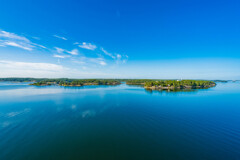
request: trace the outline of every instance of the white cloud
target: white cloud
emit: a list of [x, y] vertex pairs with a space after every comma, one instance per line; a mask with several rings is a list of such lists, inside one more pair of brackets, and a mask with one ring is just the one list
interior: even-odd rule
[[85, 56], [81, 57], [80, 58], [76, 60], [75, 58], [72, 62], [77, 63], [81, 65], [91, 65], [95, 64], [104, 66], [107, 65], [107, 64], [104, 58], [94, 58], [84, 57]]
[[67, 40], [67, 38], [60, 36], [56, 35], [52, 35], [55, 37], [63, 40]]
[[66, 58], [67, 56], [60, 55], [54, 54], [53, 57], [58, 58]]
[[90, 43], [83, 42], [82, 44], [78, 45], [81, 49], [82, 48], [90, 50], [94, 50], [98, 47], [97, 46]]
[[[79, 53], [80, 52], [76, 49], [74, 49], [70, 51], [57, 47], [53, 47], [56, 49], [57, 53], [61, 54], [66, 53], [68, 53], [72, 55], [78, 55]], [[70, 56], [66, 56], [64, 57], [68, 57]]]
[[105, 54], [106, 55], [110, 56], [110, 57], [114, 59], [117, 58], [110, 53], [105, 50], [103, 49], [105, 48], [101, 48], [101, 49]]
[[54, 47], [58, 53], [63, 53], [64, 51], [64, 49], [58, 47]]
[[106, 64], [105, 59], [101, 58], [86, 58], [86, 60], [92, 63], [98, 64], [103, 66], [107, 65], [107, 62]]
[[123, 64], [127, 62], [128, 58], [128, 56], [126, 55], [117, 54], [116, 56], [117, 58], [116, 63], [119, 64], [123, 63]]
[[45, 46], [37, 44], [32, 42], [28, 39], [26, 37], [17, 35], [18, 34], [8, 32], [6, 31], [0, 30], [0, 46], [2, 47], [6, 47], [8, 46], [20, 48], [25, 50], [32, 51], [33, 49], [33, 48], [37, 47], [46, 48]]
[[71, 50], [73, 51], [65, 51], [68, 53], [72, 55], [78, 55], [79, 51], [76, 49]]
[[9, 39], [13, 39], [27, 42], [31, 42], [25, 37], [16, 35], [16, 34], [8, 32], [1, 30], [0, 33], [0, 37]]
[[[71, 57], [72, 62], [75, 57], [78, 64], [82, 64], [78, 66], [80, 67], [85, 66], [86, 64], [87, 68], [95, 67], [104, 66], [111, 64], [115, 62], [118, 64], [126, 62], [128, 57], [124, 55], [114, 53], [114, 54], [110, 53], [103, 48], [99, 48], [95, 45], [90, 43], [83, 42], [81, 43], [75, 42], [74, 44], [81, 48], [88, 49], [88, 50], [97, 51], [95, 57], [86, 57], [81, 53], [79, 52], [80, 48], [76, 49], [68, 50], [62, 48], [56, 47], [54, 47], [55, 51], [49, 49], [49, 51], [45, 46], [35, 43], [33, 43], [34, 39], [31, 37], [32, 42], [27, 38], [24, 36], [19, 35], [1, 30], [0, 31], [0, 47], [8, 47], [8, 46], [20, 48], [29, 51], [31, 51], [35, 49], [42, 49], [40, 48], [47, 49], [44, 51], [48, 51], [52, 52], [51, 56], [55, 58], [58, 58], [59, 61], [64, 58]], [[22, 68], [27, 71], [31, 72], [32, 74], [33, 70], [35, 70], [39, 71], [39, 70], [43, 71], [43, 68], [38, 68], [43, 65], [45, 66], [49, 63], [27, 63], [23, 62], [0, 61], [2, 67], [7, 65], [9, 73], [13, 73], [18, 70]], [[53, 36], [61, 39], [66, 40], [68, 40], [64, 37], [58, 36], [59, 35], [55, 35]], [[14, 68], [16, 69], [11, 69], [11, 65], [16, 67]], [[8, 73], [4, 70], [5, 74]], [[80, 54], [82, 56], [76, 56]], [[48, 67], [52, 67], [51, 65]], [[50, 72], [49, 70], [46, 72]], [[45, 77], [44, 75], [41, 77]], [[105, 57], [106, 59], [103, 58]], [[27, 66], [29, 67], [24, 67]]]
[[104, 54], [105, 52], [105, 55], [109, 56], [114, 59], [115, 59], [117, 64], [126, 63], [128, 59], [128, 56], [126, 55], [116, 54], [115, 52], [115, 55], [112, 54], [108, 52], [103, 48], [101, 48], [101, 50]]
[[107, 65], [107, 63], [103, 61], [100, 61], [99, 64], [103, 66]]
[[122, 56], [119, 54], [117, 54], [117, 58], [120, 59], [121, 59]]
[[46, 49], [48, 47], [45, 47], [45, 46], [34, 43], [31, 43], [39, 47]]
[[12, 41], [3, 41], [5, 42], [1, 43], [1, 46], [11, 46], [20, 48], [30, 51], [34, 50], [32, 48], [33, 46], [29, 44], [16, 42]]

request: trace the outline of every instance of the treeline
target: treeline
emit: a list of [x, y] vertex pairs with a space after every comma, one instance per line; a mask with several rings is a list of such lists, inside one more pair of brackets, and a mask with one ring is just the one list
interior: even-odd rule
[[126, 81], [126, 84], [131, 85], [143, 85], [147, 82], [150, 82], [154, 80], [148, 79], [127, 79], [123, 81]]
[[19, 82], [34, 82], [44, 80], [43, 78], [38, 78], [40, 79], [36, 78], [0, 78], [0, 81], [4, 81]]
[[202, 88], [211, 87], [216, 85], [213, 81], [201, 80], [161, 80], [157, 81], [151, 80], [153, 81], [148, 81], [144, 83], [145, 88], [146, 87], [150, 87], [165, 88]]
[[126, 84], [131, 85], [142, 85], [146, 88], [151, 89], [175, 89], [192, 88], [207, 88], [215, 86], [216, 84], [215, 82], [206, 80], [169, 80], [147, 79], [129, 79], [131, 80], [126, 80]]
[[64, 81], [66, 82], [63, 81], [59, 83], [59, 85], [64, 86], [76, 86], [91, 85], [115, 85], [120, 84], [122, 83], [118, 80], [106, 79], [83, 79], [79, 80], [75, 80], [68, 82]]
[[68, 83], [72, 81], [73, 81], [73, 80], [65, 78], [60, 78], [58, 79], [46, 79], [38, 80], [34, 83], [30, 85], [34, 85], [39, 86], [50, 85], [57, 85], [64, 82]]
[[71, 86], [80, 85], [88, 84], [97, 85], [107, 85], [116, 84], [120, 84], [121, 80], [113, 79], [77, 79], [59, 78], [53, 78], [55, 79], [47, 78], [0, 78], [0, 81], [20, 82], [36, 82], [31, 85], [40, 85], [38, 86], [45, 85], [63, 85], [68, 86], [73, 85]]
[[110, 79], [46, 79], [32, 84], [30, 85], [43, 86], [48, 85], [52, 85], [69, 86], [75, 86], [92, 85], [116, 85], [122, 83], [118, 80]]

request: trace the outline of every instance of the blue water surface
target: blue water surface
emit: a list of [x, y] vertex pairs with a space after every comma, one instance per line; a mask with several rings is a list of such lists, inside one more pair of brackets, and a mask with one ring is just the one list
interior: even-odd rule
[[95, 86], [73, 87], [47, 86], [32, 86], [27, 83], [22, 83], [0, 82], [0, 160], [77, 160], [81, 159], [86, 160], [121, 160], [142, 160], [158, 160], [162, 159], [167, 160], [221, 160], [219, 159], [231, 160], [240, 159], [240, 82], [217, 83], [217, 86], [209, 89], [202, 89], [190, 91], [171, 92], [163, 91], [148, 91], [141, 87], [122, 84], [118, 86]]

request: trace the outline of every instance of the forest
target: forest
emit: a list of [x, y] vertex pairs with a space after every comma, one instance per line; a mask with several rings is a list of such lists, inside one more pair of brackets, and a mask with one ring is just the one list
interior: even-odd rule
[[76, 86], [93, 85], [116, 85], [120, 84], [120, 82], [119, 80], [109, 79], [47, 79], [31, 84], [32, 85], [41, 86], [52, 85], [69, 86]]
[[207, 88], [215, 86], [216, 84], [215, 82], [206, 80], [160, 80], [142, 79], [135, 79], [131, 80], [127, 80], [126, 83], [130, 85], [143, 85], [145, 88], [150, 89], [176, 89], [193, 88]]

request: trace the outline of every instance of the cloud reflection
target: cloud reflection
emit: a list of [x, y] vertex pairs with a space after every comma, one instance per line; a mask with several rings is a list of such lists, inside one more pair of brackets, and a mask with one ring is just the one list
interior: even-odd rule
[[84, 110], [81, 114], [83, 119], [84, 118], [93, 117], [96, 115], [96, 111], [94, 110], [87, 110], [85, 112]]

